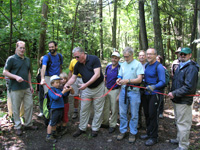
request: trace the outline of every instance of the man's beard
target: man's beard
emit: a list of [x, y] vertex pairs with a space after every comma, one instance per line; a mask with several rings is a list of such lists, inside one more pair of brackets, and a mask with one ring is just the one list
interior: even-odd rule
[[49, 51], [51, 54], [55, 54], [56, 50], [57, 49], [51, 49], [53, 50], [49, 50]]

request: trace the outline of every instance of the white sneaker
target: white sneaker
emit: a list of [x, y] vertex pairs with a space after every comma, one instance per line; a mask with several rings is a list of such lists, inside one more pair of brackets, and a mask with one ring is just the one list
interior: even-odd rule
[[42, 117], [43, 115], [43, 113], [39, 113], [38, 116], [38, 117]]

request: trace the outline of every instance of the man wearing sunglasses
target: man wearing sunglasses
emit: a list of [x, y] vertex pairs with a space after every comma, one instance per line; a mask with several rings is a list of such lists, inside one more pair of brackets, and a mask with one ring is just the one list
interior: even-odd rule
[[79, 84], [79, 89], [82, 90], [81, 98], [82, 98], [81, 102], [80, 117], [80, 121], [79, 128], [73, 135], [73, 137], [77, 137], [79, 136], [86, 131], [88, 123], [90, 117], [91, 109], [92, 105], [94, 108], [94, 115], [91, 128], [92, 128], [91, 136], [95, 138], [98, 134], [99, 129], [102, 122], [102, 115], [104, 104], [104, 99], [105, 98], [101, 97], [104, 93], [105, 86], [104, 85], [104, 81], [103, 83], [104, 77], [101, 68], [101, 64], [99, 59], [97, 56], [91, 55], [86, 54], [84, 50], [80, 47], [75, 47], [72, 52], [74, 56], [78, 61], [74, 67], [74, 71], [72, 76], [66, 84], [65, 87], [72, 85], [76, 80], [79, 73], [81, 74], [83, 82], [83, 84]]
[[193, 96], [189, 96], [187, 95], [192, 95], [196, 93], [198, 78], [199, 65], [195, 62], [191, 60], [192, 52], [190, 48], [186, 47], [181, 49], [180, 54], [180, 58], [179, 56], [180, 63], [178, 67], [175, 72], [172, 82], [172, 86], [171, 91], [168, 95], [172, 100], [174, 108], [175, 116], [176, 120], [177, 119], [176, 123], [177, 131], [177, 135], [176, 139], [172, 139], [171, 138], [170, 143], [174, 144], [178, 144], [178, 146], [175, 150], [187, 150], [189, 146], [189, 138], [190, 130], [192, 123], [192, 110]]

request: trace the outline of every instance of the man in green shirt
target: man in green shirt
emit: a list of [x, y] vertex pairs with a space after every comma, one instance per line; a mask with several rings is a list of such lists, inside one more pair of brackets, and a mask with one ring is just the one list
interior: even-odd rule
[[[31, 82], [30, 63], [30, 59], [24, 56], [25, 50], [25, 42], [19, 40], [16, 44], [16, 50], [14, 55], [10, 56], [7, 60], [3, 71], [3, 75], [6, 76], [11, 79], [9, 85], [9, 90], [11, 98], [13, 114], [16, 132], [17, 135], [22, 135], [22, 127], [20, 117], [20, 109], [21, 103], [24, 103], [24, 108], [25, 112], [24, 114], [25, 122], [24, 124], [25, 128], [23, 129], [37, 129], [37, 127], [32, 125], [32, 119], [33, 103], [32, 94], [34, 91]], [[25, 82], [23, 81], [29, 81], [29, 83]]]

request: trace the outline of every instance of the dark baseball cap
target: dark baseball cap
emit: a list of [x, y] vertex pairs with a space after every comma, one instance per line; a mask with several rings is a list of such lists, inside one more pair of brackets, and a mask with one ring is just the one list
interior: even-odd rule
[[187, 47], [185, 47], [181, 49], [180, 53], [183, 53], [188, 54], [192, 53], [191, 49]]

